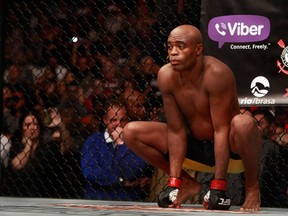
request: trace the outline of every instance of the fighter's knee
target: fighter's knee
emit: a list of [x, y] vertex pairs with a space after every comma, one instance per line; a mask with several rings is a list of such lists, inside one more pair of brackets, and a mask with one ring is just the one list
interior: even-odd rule
[[130, 125], [134, 123], [130, 122], [126, 124], [123, 130], [123, 136], [124, 138], [127, 137], [133, 127], [133, 126]]
[[245, 131], [250, 131], [256, 128], [257, 126], [255, 119], [252, 116], [248, 115], [239, 114], [239, 115], [234, 116], [233, 120], [232, 118], [231, 126], [233, 130], [240, 132]]
[[136, 133], [135, 132], [135, 131], [137, 127], [136, 126], [135, 122], [130, 122], [126, 124], [123, 131], [123, 137], [124, 141], [132, 137], [130, 136]]

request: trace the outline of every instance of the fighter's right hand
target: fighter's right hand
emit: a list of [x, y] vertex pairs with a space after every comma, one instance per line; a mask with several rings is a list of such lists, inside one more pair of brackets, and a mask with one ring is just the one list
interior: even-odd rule
[[164, 190], [159, 193], [157, 202], [159, 207], [163, 207], [165, 208], [169, 207], [177, 197], [179, 191], [181, 187], [182, 181], [180, 178], [170, 177], [169, 181], [168, 182], [168, 188], [167, 186]]

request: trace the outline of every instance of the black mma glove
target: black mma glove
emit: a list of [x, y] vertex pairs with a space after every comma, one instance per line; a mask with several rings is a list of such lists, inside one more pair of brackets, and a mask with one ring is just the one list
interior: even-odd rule
[[230, 198], [227, 197], [225, 192], [226, 190], [227, 181], [225, 180], [220, 180], [214, 179], [211, 183], [210, 189], [204, 197], [203, 205], [205, 209], [214, 210], [227, 210], [229, 209], [231, 205], [231, 201]]
[[158, 206], [161, 207], [167, 208], [170, 204], [171, 205], [176, 198], [179, 191], [181, 187], [182, 181], [180, 178], [170, 177], [168, 183], [168, 187], [167, 187], [162, 191], [159, 193], [157, 203], [158, 201]]

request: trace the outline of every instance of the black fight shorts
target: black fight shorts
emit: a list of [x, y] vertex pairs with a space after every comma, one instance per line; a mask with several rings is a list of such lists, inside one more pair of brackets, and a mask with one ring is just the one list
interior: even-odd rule
[[[208, 140], [200, 141], [191, 136], [188, 135], [187, 138], [187, 147], [186, 158], [196, 161], [203, 164], [208, 165], [212, 167], [215, 166], [214, 146], [214, 141], [212, 140]], [[230, 157], [235, 160], [239, 160], [241, 159], [240, 156], [232, 152], [230, 152]]]

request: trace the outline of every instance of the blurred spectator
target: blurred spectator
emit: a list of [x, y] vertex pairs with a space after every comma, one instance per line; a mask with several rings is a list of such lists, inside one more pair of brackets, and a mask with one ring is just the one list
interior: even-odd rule
[[4, 83], [8, 84], [14, 87], [16, 85], [21, 82], [20, 76], [21, 78], [21, 72], [20, 67], [16, 64], [12, 64], [8, 66], [8, 67], [4, 72], [3, 77]]
[[144, 94], [137, 90], [132, 88], [133, 87], [126, 87], [126, 88], [123, 93], [122, 97], [126, 107], [128, 116], [130, 121], [145, 120], [147, 120], [148, 114], [147, 116], [146, 107], [146, 99], [144, 95]]
[[103, 92], [106, 98], [107, 98], [113, 94], [114, 95], [120, 95], [121, 93], [120, 85], [119, 80], [119, 69], [115, 63], [111, 60], [103, 56], [103, 57], [101, 60], [102, 67], [101, 68], [101, 73], [103, 76], [104, 88]]
[[4, 57], [6, 61], [13, 64], [14, 63], [22, 64], [26, 62], [25, 49], [25, 41], [23, 40], [25, 33], [22, 25], [17, 24], [20, 22], [21, 18], [16, 16], [15, 13], [12, 12], [8, 10], [7, 16], [8, 14], [9, 21], [13, 22], [14, 21], [15, 22], [11, 29], [7, 29], [9, 33], [7, 38], [4, 43], [5, 43], [5, 47], [4, 52], [5, 53]]
[[64, 123], [60, 119], [59, 115], [55, 113], [49, 124], [53, 124], [60, 129], [60, 134], [61, 138], [58, 142], [54, 140], [47, 141], [43, 139], [43, 132], [42, 121], [39, 115], [36, 112], [32, 111], [22, 115], [19, 124], [19, 129], [11, 139], [12, 143], [10, 151], [10, 159], [8, 168], [5, 172], [5, 184], [7, 196], [36, 197], [63, 197], [67, 196], [68, 192], [76, 190], [73, 188], [64, 182], [67, 181], [66, 171], [69, 170], [69, 166], [63, 156], [67, 151], [71, 138], [65, 127]]
[[69, 69], [63, 78], [63, 80], [59, 81], [57, 84], [57, 93], [59, 97], [60, 102], [61, 104], [66, 101], [68, 94], [67, 96], [67, 92], [68, 90], [70, 85], [74, 83], [77, 83], [76, 79], [73, 73], [72, 73]]
[[159, 40], [161, 36], [161, 34], [159, 31], [159, 26], [157, 22], [158, 17], [155, 13], [155, 1], [148, 0], [142, 1], [137, 1], [138, 5], [133, 12], [136, 18], [132, 24], [133, 28], [133, 29], [136, 33], [136, 35], [134, 43], [138, 40], [142, 42], [137, 44], [141, 49], [146, 51], [154, 58], [158, 60], [159, 55], [161, 55], [164, 50], [163, 43], [164, 45], [163, 40], [161, 46], [159, 46], [161, 42]]
[[[84, 134], [90, 135], [97, 132], [101, 131], [103, 127], [100, 116], [97, 116], [101, 114], [99, 112], [98, 115], [95, 115], [90, 113], [81, 118], [81, 122], [84, 126], [86, 133]], [[82, 145], [84, 141], [87, 138], [86, 136], [84, 140], [82, 140]]]
[[10, 64], [5, 70], [3, 75], [4, 83], [10, 86], [10, 88], [13, 94], [22, 94], [25, 99], [26, 103], [26, 107], [32, 108], [35, 102], [34, 91], [33, 87], [32, 86], [32, 82], [25, 76], [21, 67], [17, 64]]
[[[80, 84], [84, 79], [87, 82], [90, 80], [86, 77], [91, 75], [89, 71], [88, 61], [88, 57], [84, 56], [79, 56], [75, 62], [73, 60], [72, 62], [73, 68], [72, 66], [72, 71], [76, 79]], [[78, 51], [73, 51], [73, 57], [76, 52], [78, 55]]]
[[23, 68], [19, 65], [15, 63], [9, 65], [4, 72], [3, 76], [4, 80], [5, 83], [9, 84], [15, 88], [14, 91], [20, 90], [21, 88], [26, 87], [28, 87], [25, 85], [31, 84], [32, 78], [32, 74], [30, 80], [27, 75], [23, 72]]
[[257, 120], [258, 126], [262, 134], [262, 138], [265, 140], [272, 140], [272, 137], [275, 131], [276, 123], [276, 119], [275, 114], [272, 109], [268, 108], [261, 108], [254, 110], [252, 113], [253, 117]]
[[107, 6], [104, 10], [104, 15], [106, 19], [105, 19], [104, 23], [104, 27], [106, 31], [112, 34], [115, 34], [124, 28], [125, 28], [125, 17], [123, 17], [123, 13], [121, 13], [121, 9], [117, 4], [111, 3], [107, 5]]
[[44, 74], [38, 77], [35, 83], [35, 87], [37, 98], [39, 102], [40, 105], [46, 108], [46, 109], [50, 107], [54, 107], [60, 104], [60, 99], [57, 92], [57, 80], [56, 76], [51, 69], [47, 67], [47, 68], [44, 69]]
[[46, 141], [50, 141], [60, 143], [60, 150], [63, 155], [63, 160], [68, 169], [65, 169], [62, 171], [64, 176], [66, 176], [65, 180], [63, 179], [62, 183], [63, 189], [67, 190], [65, 194], [61, 194], [62, 197], [73, 198], [82, 198], [84, 194], [84, 190], [83, 188], [84, 182], [84, 178], [82, 174], [82, 171], [79, 165], [80, 163], [80, 151], [82, 147], [84, 141], [88, 136], [90, 131], [85, 126], [82, 122], [82, 120], [76, 109], [68, 104], [65, 103], [57, 108], [49, 108], [48, 112], [44, 118], [44, 122], [49, 130], [45, 131], [49, 133], [43, 134], [44, 138], [46, 136]]
[[82, 119], [82, 121], [85, 125], [90, 134], [97, 132], [99, 132], [103, 127], [101, 123], [104, 110], [103, 109], [104, 103], [105, 105], [106, 98], [104, 94], [104, 81], [101, 79], [95, 79], [91, 84], [90, 88], [90, 92], [88, 96], [85, 100], [83, 104], [87, 112], [87, 113]]
[[287, 147], [288, 143], [288, 108], [286, 107], [276, 107], [274, 111], [275, 111], [276, 118], [277, 120], [276, 125], [275, 134], [274, 138], [277, 143], [282, 146]]
[[[141, 83], [141, 79], [140, 75], [139, 78], [136, 82], [135, 77], [140, 73], [137, 71], [137, 67], [135, 65], [133, 66], [124, 65], [119, 68], [119, 71], [121, 75], [119, 78], [120, 88], [124, 90], [125, 88], [130, 87], [136, 89], [141, 92], [143, 91], [143, 88]], [[146, 82], [143, 84], [146, 85]], [[136, 65], [138, 65], [137, 63]], [[144, 88], [145, 90], [145, 87]]]
[[[63, 152], [63, 159], [68, 166], [69, 164], [69, 169], [64, 170], [63, 174], [67, 176], [64, 187], [75, 188], [67, 191], [65, 196], [70, 197], [81, 197], [83, 193], [82, 189], [83, 177], [82, 172], [79, 166], [80, 162], [80, 150], [84, 141], [93, 129], [86, 127], [82, 120], [86, 113], [81, 101], [81, 97], [82, 93], [81, 88], [78, 87], [77, 83], [74, 83], [74, 80], [70, 80], [70, 83], [67, 87], [63, 100], [60, 104], [48, 107], [43, 109], [42, 115], [43, 123], [45, 124], [46, 128], [42, 135], [47, 142], [54, 142], [61, 143], [60, 146], [61, 152]], [[96, 125], [95, 121], [92, 123]], [[73, 133], [73, 137], [71, 136]]]
[[[5, 195], [20, 196], [49, 196], [47, 195], [56, 196], [56, 191], [51, 190], [56, 186], [57, 188], [57, 177], [58, 173], [54, 169], [60, 163], [61, 152], [55, 143], [45, 143], [41, 138], [41, 119], [37, 114], [31, 113], [23, 114], [19, 124], [19, 130], [14, 135], [12, 139], [12, 146], [10, 152], [10, 160], [7, 174], [8, 178], [6, 178], [7, 194]], [[51, 183], [54, 183], [52, 187]]]
[[78, 83], [76, 80], [72, 80], [74, 81], [69, 82], [66, 88], [66, 90], [62, 97], [61, 105], [66, 104], [67, 104], [74, 108], [79, 116], [81, 118], [87, 114], [87, 111], [84, 106], [84, 103], [86, 99], [84, 95], [84, 92], [81, 86], [80, 87]]
[[157, 75], [160, 68], [156, 63], [152, 57], [148, 55], [144, 55], [140, 60], [140, 72], [144, 75], [146, 82], [147, 80], [148, 85], [145, 91], [144, 92], [148, 99], [148, 102], [147, 102], [150, 107], [150, 109], [162, 107], [162, 97], [157, 85]]
[[143, 200], [148, 196], [147, 191], [151, 174], [151, 167], [128, 148], [124, 143], [121, 134], [124, 127], [128, 121], [126, 114], [126, 110], [124, 106], [116, 100], [108, 100], [104, 110], [106, 112], [103, 118], [103, 121], [105, 125], [105, 130], [91, 135], [85, 142], [82, 150], [81, 165], [83, 173], [87, 181], [85, 198], [105, 200], [129, 200], [136, 201]]
[[84, 105], [88, 113], [93, 113], [96, 115], [101, 116], [101, 114], [103, 110], [103, 105], [106, 99], [104, 92], [104, 81], [101, 79], [95, 79], [91, 84], [89, 94], [87, 98], [84, 102]]
[[136, 45], [132, 44], [131, 46], [127, 46], [127, 49], [126, 47], [128, 54], [129, 52], [129, 55], [126, 62], [125, 61], [125, 66], [126, 64], [128, 68], [135, 67], [137, 68], [139, 64], [139, 60], [141, 57], [142, 50], [138, 47]]
[[99, 78], [100, 70], [100, 66], [101, 66], [97, 59], [94, 60], [89, 53], [90, 47], [91, 46], [84, 42], [88, 41], [88, 39], [81, 39], [77, 37], [77, 40], [76, 37], [72, 39], [76, 42], [72, 42], [71, 68], [71, 72], [73, 73], [75, 78], [79, 85], [83, 90], [85, 94], [85, 97], [89, 96], [85, 92], [89, 92], [89, 88], [94, 79]]
[[162, 121], [162, 122], [167, 120], [165, 120], [165, 115], [163, 110], [163, 106], [161, 105], [161, 101], [157, 101], [160, 103], [158, 104], [151, 104], [151, 100], [149, 100], [145, 94], [146, 93], [141, 92], [139, 88], [135, 88], [134, 84], [125, 86], [122, 95], [122, 99], [125, 104], [127, 111], [127, 113], [131, 121], [143, 120]]
[[4, 84], [2, 89], [3, 93], [3, 111], [2, 109], [3, 114], [2, 119], [3, 117], [3, 126], [4, 124], [6, 128], [7, 126], [7, 133], [8, 131], [11, 135], [12, 134], [17, 130], [18, 126], [19, 116], [20, 118], [21, 112], [19, 111], [25, 102], [26, 101], [21, 100], [17, 94], [13, 94], [13, 93], [10, 86]]
[[[49, 141], [55, 142], [59, 142], [60, 151], [64, 154], [69, 150], [74, 148], [73, 143], [74, 145], [74, 141], [66, 127], [66, 123], [70, 123], [69, 122], [64, 122], [57, 108], [55, 107], [51, 107], [47, 109], [45, 109], [45, 112], [43, 117], [42, 117], [44, 125], [45, 127], [46, 125], [46, 130], [43, 131], [44, 134], [42, 134], [46, 142], [51, 142]], [[45, 135], [45, 133], [50, 130], [49, 135]]]
[[63, 80], [66, 75], [68, 71], [68, 68], [64, 67], [60, 62], [61, 55], [60, 54], [60, 50], [56, 50], [56, 49], [50, 52], [47, 52], [45, 56], [45, 60], [47, 61], [46, 67], [50, 68], [50, 70], [54, 73], [56, 77], [57, 83]]
[[45, 81], [49, 80], [53, 80], [54, 78], [55, 82], [57, 79], [55, 74], [49, 67], [45, 67], [41, 69], [40, 69], [38, 74], [34, 74], [35, 78], [34, 76], [34, 81], [33, 86], [34, 84], [35, 88], [37, 88], [41, 89], [42, 88], [46, 88], [42, 85], [46, 84]]

